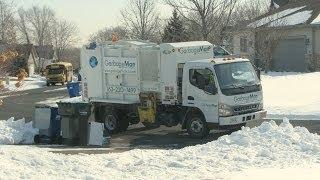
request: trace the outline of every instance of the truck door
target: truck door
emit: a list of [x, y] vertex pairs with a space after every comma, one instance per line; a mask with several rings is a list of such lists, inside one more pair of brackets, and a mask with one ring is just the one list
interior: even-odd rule
[[214, 74], [211, 69], [204, 67], [186, 67], [184, 70], [184, 79], [183, 84], [184, 82], [183, 95], [183, 106], [193, 107], [197, 108], [201, 110], [205, 117], [207, 122], [218, 123], [218, 96]]

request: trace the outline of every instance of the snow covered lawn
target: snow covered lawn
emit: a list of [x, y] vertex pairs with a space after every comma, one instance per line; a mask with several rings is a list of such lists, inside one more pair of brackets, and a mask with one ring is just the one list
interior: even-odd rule
[[[8, 146], [4, 145], [0, 146], [0, 177], [7, 179], [13, 178], [42, 179], [40, 178], [53, 179], [154, 179], [244, 179], [249, 176], [252, 180], [255, 175], [260, 174], [260, 177], [271, 177], [273, 174], [261, 175], [265, 168], [267, 172], [275, 172], [286, 175], [291, 179], [297, 177], [320, 177], [320, 136], [318, 135], [309, 133], [307, 129], [300, 127], [293, 128], [287, 120], [279, 126], [272, 122], [265, 122], [259, 127], [251, 129], [246, 127], [241, 130], [230, 135], [223, 136], [217, 140], [203, 145], [199, 145], [177, 150], [134, 150], [118, 154], [74, 155], [55, 154], [48, 151], [51, 149], [44, 149], [27, 146]], [[300, 171], [295, 171], [299, 176], [290, 173], [293, 169], [305, 169]], [[316, 176], [311, 176], [305, 172], [311, 173]]]
[[17, 82], [17, 78], [15, 77], [10, 78], [10, 84], [5, 86], [6, 89], [10, 91], [23, 91], [27, 90], [40, 88], [45, 86], [46, 85], [46, 81], [45, 77], [42, 77], [38, 75], [34, 75], [34, 76], [26, 78], [23, 83], [21, 87], [17, 88], [16, 89], [15, 85]]
[[264, 105], [268, 112], [268, 114], [291, 115], [313, 115], [320, 116], [320, 72], [303, 74], [297, 73], [279, 73], [271, 72], [266, 75], [262, 75], [262, 81], [264, 96]]

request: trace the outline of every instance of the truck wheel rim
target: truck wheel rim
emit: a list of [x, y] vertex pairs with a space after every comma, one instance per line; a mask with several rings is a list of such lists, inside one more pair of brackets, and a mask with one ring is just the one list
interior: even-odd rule
[[190, 125], [190, 127], [192, 131], [193, 132], [197, 133], [201, 133], [203, 130], [204, 126], [202, 121], [200, 120], [202, 119], [196, 118], [194, 119], [193, 119]]
[[110, 116], [107, 116], [105, 121], [105, 125], [108, 130], [115, 130], [117, 125], [117, 121], [115, 117], [112, 115], [108, 115]]

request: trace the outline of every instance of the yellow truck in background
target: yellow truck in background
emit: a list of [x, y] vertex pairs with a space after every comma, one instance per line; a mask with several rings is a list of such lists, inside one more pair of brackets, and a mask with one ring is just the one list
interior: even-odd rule
[[45, 73], [47, 81], [47, 86], [54, 85], [57, 83], [61, 83], [63, 85], [68, 82], [71, 82], [73, 77], [73, 67], [71, 63], [65, 62], [57, 62], [59, 63], [54, 63], [47, 66], [46, 65]]

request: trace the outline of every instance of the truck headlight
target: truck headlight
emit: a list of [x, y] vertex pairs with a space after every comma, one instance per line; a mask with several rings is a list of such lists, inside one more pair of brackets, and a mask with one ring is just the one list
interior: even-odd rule
[[234, 114], [232, 107], [225, 104], [219, 104], [219, 116], [223, 117], [235, 115]]

